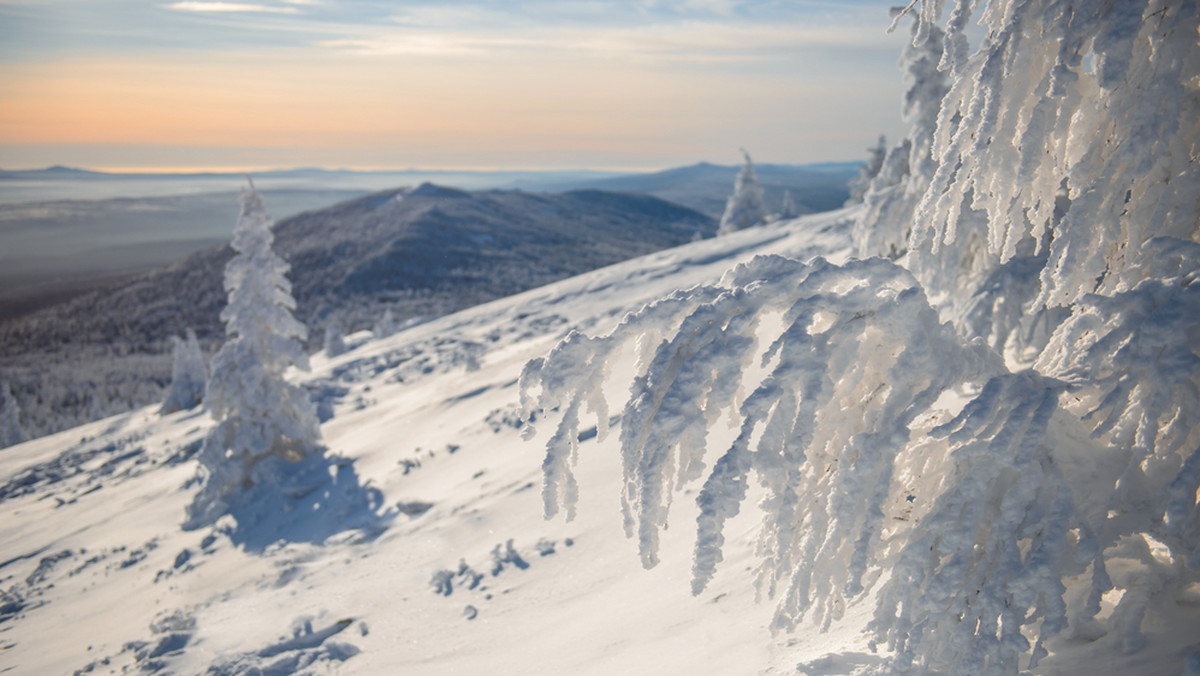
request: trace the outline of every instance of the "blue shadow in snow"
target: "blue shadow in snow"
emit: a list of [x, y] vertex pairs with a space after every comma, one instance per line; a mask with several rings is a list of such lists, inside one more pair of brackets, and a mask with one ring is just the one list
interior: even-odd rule
[[382, 491], [360, 482], [351, 460], [315, 452], [303, 460], [292, 462], [273, 456], [262, 459], [253, 470], [253, 485], [228, 500], [228, 512], [236, 522], [231, 527], [224, 519], [216, 530], [226, 533], [234, 544], [251, 553], [260, 553], [274, 544], [302, 542], [320, 544], [335, 534], [354, 531], [348, 542], [366, 542], [375, 539], [385, 531], [398, 512], [393, 509], [384, 510]]

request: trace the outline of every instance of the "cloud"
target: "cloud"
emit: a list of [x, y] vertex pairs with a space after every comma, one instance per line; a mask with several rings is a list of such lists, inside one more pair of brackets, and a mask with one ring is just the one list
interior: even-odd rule
[[[270, 13], [293, 14], [298, 12], [297, 8], [292, 6], [278, 6], [250, 3], [192, 0], [185, 0], [163, 6], [170, 10], [192, 12], [233, 13]], [[289, 4], [309, 4], [302, 1], [297, 3], [293, 1]]]
[[645, 61], [707, 63], [768, 61], [789, 58], [802, 49], [838, 47], [870, 48], [879, 46], [884, 31], [882, 26], [842, 26], [820, 27], [797, 25], [736, 24], [689, 21], [645, 26], [573, 27], [529, 27], [520, 31], [425, 29], [390, 27], [361, 31], [354, 35], [319, 41], [317, 45], [341, 52], [363, 56], [452, 56], [544, 54], [551, 53]]

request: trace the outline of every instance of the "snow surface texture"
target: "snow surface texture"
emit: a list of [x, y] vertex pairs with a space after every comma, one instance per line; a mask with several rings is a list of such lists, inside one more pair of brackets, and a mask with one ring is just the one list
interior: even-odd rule
[[[807, 614], [824, 630], [859, 599], [876, 599], [870, 629], [888, 654], [871, 672], [1005, 674], [1038, 669], [1055, 639], [1103, 639], [1114, 653], [1134, 654], [1147, 646], [1146, 628], [1171, 619], [1200, 590], [1200, 233], [1198, 223], [1200, 136], [1200, 7], [1196, 3], [1027, 0], [959, 1], [942, 30], [936, 26], [943, 2], [923, 2], [907, 53], [909, 136], [886, 157], [879, 151], [855, 231], [859, 255], [889, 255], [845, 264], [760, 257], [733, 270], [717, 284], [696, 286], [648, 305], [599, 338], [574, 333], [522, 374], [524, 408], [554, 420], [543, 467], [545, 512], [575, 515], [580, 483], [574, 475], [585, 410], [593, 414], [599, 436], [608, 431], [611, 364], [631, 348], [639, 354], [619, 420], [624, 524], [646, 567], [655, 567], [674, 492], [701, 482], [692, 587], [703, 593], [723, 558], [728, 528], [759, 479], [759, 587], [778, 601], [774, 627], [792, 630]], [[990, 31], [969, 57], [965, 25], [976, 8]], [[718, 446], [711, 435], [727, 419], [737, 433]], [[1174, 646], [1175, 672], [1200, 647]]]

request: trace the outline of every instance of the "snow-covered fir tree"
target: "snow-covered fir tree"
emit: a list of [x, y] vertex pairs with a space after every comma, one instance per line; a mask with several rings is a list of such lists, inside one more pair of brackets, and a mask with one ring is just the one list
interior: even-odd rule
[[20, 408], [8, 382], [4, 381], [0, 386], [0, 448], [11, 446], [25, 441], [26, 437], [20, 422]]
[[342, 330], [336, 321], [331, 321], [326, 325], [324, 335], [323, 348], [327, 356], [331, 358], [337, 356], [346, 352], [347, 348]]
[[[701, 481], [692, 589], [703, 591], [723, 557], [725, 523], [739, 512], [755, 479], [764, 515], [759, 542], [761, 588], [778, 602], [775, 627], [789, 629], [806, 618], [826, 628], [854, 601], [873, 593], [877, 604], [870, 630], [887, 653], [876, 673], [1014, 674], [1035, 669], [1052, 641], [1104, 637], [1113, 650], [1131, 653], [1144, 647], [1143, 621], [1164, 622], [1183, 592], [1200, 584], [1200, 390], [1200, 142], [1200, 5], [1166, 0], [995, 0], [955, 2], [941, 32], [942, 0], [920, 2], [908, 64], [910, 133], [894, 167], [903, 193], [862, 206], [859, 228], [883, 228], [885, 238], [859, 237], [861, 255], [892, 254], [839, 264], [760, 257], [731, 271], [717, 284], [685, 289], [629, 315], [606, 337], [571, 334], [521, 376], [525, 408], [554, 422], [543, 467], [545, 511], [573, 513], [579, 489], [573, 471], [585, 408], [603, 439], [610, 419], [605, 391], [609, 359], [625, 348], [639, 350], [638, 366], [619, 419], [624, 519], [646, 566], [655, 565], [674, 490]], [[709, 430], [732, 416], [738, 432], [727, 448], [709, 449]], [[976, 10], [986, 31], [973, 54], [966, 32]], [[936, 124], [928, 126], [939, 90]], [[1200, 652], [1178, 660], [1200, 663]]]
[[790, 190], [785, 190], [782, 200], [779, 215], [779, 219], [789, 219], [794, 218], [800, 215], [799, 210]]
[[765, 222], [769, 216], [763, 198], [764, 191], [759, 182], [750, 155], [743, 149], [744, 163], [735, 181], [733, 194], [728, 198], [718, 229], [718, 236]]
[[160, 411], [163, 415], [196, 407], [202, 402], [208, 378], [208, 371], [194, 331], [187, 329], [186, 341], [172, 335], [173, 351], [172, 381]]
[[248, 499], [264, 499], [262, 493], [278, 493], [289, 489], [280, 485], [284, 475], [308, 470], [306, 460], [322, 460], [316, 411], [306, 392], [284, 379], [288, 368], [308, 369], [308, 359], [301, 345], [307, 329], [291, 315], [295, 305], [286, 275], [289, 266], [272, 250], [272, 222], [252, 184], [242, 192], [240, 214], [231, 245], [236, 254], [226, 266], [224, 283], [229, 303], [220, 315], [226, 326], [227, 340], [213, 358], [204, 403], [217, 423], [208, 434], [199, 455], [203, 486], [188, 509], [188, 527], [207, 525]]
[[885, 135], [880, 135], [876, 145], [868, 149], [869, 154], [867, 162], [860, 169], [859, 175], [850, 181], [849, 186], [850, 196], [846, 203], [848, 206], [862, 201], [865, 194], [872, 181], [880, 172], [887, 154], [888, 148]]
[[375, 339], [387, 337], [395, 334], [398, 328], [391, 309], [387, 309], [373, 327], [372, 332]]

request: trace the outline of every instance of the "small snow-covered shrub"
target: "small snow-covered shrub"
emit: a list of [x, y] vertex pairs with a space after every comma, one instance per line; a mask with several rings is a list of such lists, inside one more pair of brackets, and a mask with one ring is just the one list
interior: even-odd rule
[[728, 198], [718, 229], [718, 235], [726, 234], [765, 222], [769, 216], [764, 201], [764, 191], [758, 180], [753, 164], [748, 152], [743, 150], [744, 164], [735, 181], [733, 194]]
[[377, 339], [388, 337], [396, 333], [399, 328], [390, 309], [387, 309], [381, 317], [377, 320], [372, 329], [373, 337]]
[[778, 218], [782, 220], [791, 219], [797, 217], [800, 213], [799, 209], [792, 195], [790, 190], [785, 190], [781, 202]]
[[869, 154], [867, 163], [860, 167], [859, 175], [850, 181], [848, 186], [850, 194], [846, 206], [862, 202], [865, 194], [872, 183], [878, 175], [883, 167], [888, 151], [886, 136], [880, 135], [876, 145], [868, 149]]
[[331, 321], [325, 328], [323, 347], [327, 357], [332, 358], [341, 355], [347, 351], [347, 347], [344, 335], [340, 327], [335, 321]]
[[199, 405], [203, 399], [208, 377], [208, 371], [194, 331], [188, 329], [186, 341], [172, 335], [173, 355], [172, 382], [160, 411], [164, 415], [177, 411], [191, 409]]
[[20, 408], [9, 384], [6, 380], [0, 387], [0, 448], [17, 444], [25, 441], [26, 437], [20, 422]]

